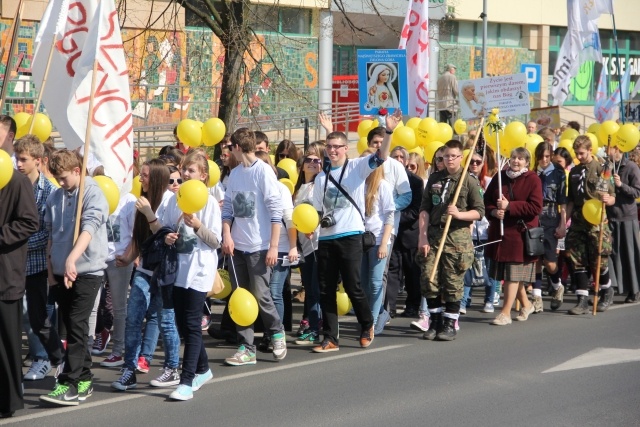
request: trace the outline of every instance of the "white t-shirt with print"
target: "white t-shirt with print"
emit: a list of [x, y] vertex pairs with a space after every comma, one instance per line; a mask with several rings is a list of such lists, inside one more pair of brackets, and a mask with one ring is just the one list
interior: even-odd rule
[[[383, 163], [384, 171], [384, 178], [390, 185], [392, 189], [392, 195], [394, 202], [394, 208], [395, 206], [395, 198], [400, 194], [411, 193], [411, 190], [406, 170], [400, 162], [390, 157]], [[397, 235], [401, 216], [401, 211], [396, 209], [394, 216], [394, 226], [392, 232], [393, 235]]]
[[278, 185], [281, 195], [283, 214], [283, 220], [281, 224], [280, 234], [278, 248], [278, 253], [288, 253], [290, 249], [288, 233], [288, 227], [293, 227], [291, 219], [293, 210], [293, 203], [291, 193], [287, 187], [282, 183], [278, 181]]
[[231, 227], [231, 236], [234, 242], [234, 246], [236, 250], [252, 253], [269, 249], [271, 234], [271, 223], [281, 224], [283, 215], [282, 198], [277, 179], [271, 167], [257, 158], [248, 168], [241, 164], [232, 170], [227, 184], [222, 211], [222, 221], [233, 221]]
[[137, 199], [132, 193], [124, 193], [120, 198], [117, 208], [109, 217], [107, 223], [108, 253], [107, 261], [113, 261], [115, 257], [123, 254], [128, 247], [132, 239], [133, 228], [136, 212], [135, 204]]
[[[313, 204], [317, 211], [322, 212], [324, 217], [331, 213], [337, 224], [327, 228], [320, 228], [319, 240], [342, 237], [346, 233], [351, 234], [364, 232], [363, 218], [359, 212], [337, 187], [328, 179], [325, 173], [321, 171], [315, 179], [313, 194]], [[364, 216], [364, 198], [365, 180], [377, 166], [372, 156], [349, 159], [343, 166], [331, 170], [330, 174], [352, 198], [357, 204], [360, 211]], [[339, 180], [344, 167], [343, 181]], [[370, 165], [370, 161], [373, 165], [373, 170]], [[325, 183], [327, 184], [325, 193]]]
[[384, 225], [389, 224], [393, 224], [395, 208], [392, 189], [390, 184], [384, 180], [381, 180], [379, 185], [377, 199], [373, 204], [373, 208], [370, 216], [366, 217], [365, 222], [365, 227], [367, 231], [371, 231], [376, 236], [376, 244], [380, 246], [382, 238]]
[[[192, 228], [187, 226], [182, 219], [183, 214], [177, 205], [176, 198], [174, 194], [158, 211], [158, 217], [163, 226], [169, 226], [178, 232], [180, 236], [175, 244], [178, 254], [178, 266], [176, 280], [174, 286], [204, 292], [210, 291], [217, 271], [218, 258], [216, 250], [207, 245], [197, 236]], [[209, 194], [206, 206], [194, 215], [202, 222], [202, 226], [212, 231], [220, 242], [221, 238], [221, 216], [218, 202]]]

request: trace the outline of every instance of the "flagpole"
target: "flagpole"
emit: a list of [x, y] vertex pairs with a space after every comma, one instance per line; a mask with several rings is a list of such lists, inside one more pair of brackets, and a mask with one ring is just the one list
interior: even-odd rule
[[624, 97], [622, 85], [622, 75], [620, 65], [621, 64], [619, 51], [616, 24], [614, 11], [613, 6], [613, 0], [610, 0], [611, 6], [611, 12], [613, 27], [613, 34], [616, 54], [617, 60], [620, 91], [620, 118], [623, 124], [627, 121], [625, 119], [624, 104]]
[[94, 102], [94, 98], [97, 78], [98, 61], [96, 59], [94, 62], [91, 84], [91, 88], [89, 104], [88, 108], [87, 121], [85, 136], [83, 157], [79, 188], [78, 191], [75, 226], [74, 231], [73, 244], [75, 244], [79, 236], [83, 201], [86, 177], [86, 173], [90, 146], [92, 123], [92, 114]]
[[1, 112], [6, 98], [9, 81], [12, 65], [11, 65], [14, 52], [16, 48], [22, 12], [24, 4], [22, 0], [20, 0], [14, 20], [13, 24], [13, 29], [7, 64], [6, 65], [2, 87], [0, 91], [0, 112]]
[[0, 50], [0, 61], [3, 57], [6, 50], [7, 46], [13, 39], [12, 35], [13, 35], [17, 20], [20, 9], [21, 8], [22, 0], [20, 0], [14, 16], [14, 18], [7, 34], [8, 34], [7, 38], [2, 46]]
[[[55, 45], [57, 41], [57, 34], [58, 33], [54, 34], [52, 43], [47, 61], [46, 67], [44, 73], [43, 79], [38, 95], [33, 114], [35, 115], [38, 111], [40, 107], [43, 93], [47, 80], [51, 62], [54, 51]], [[30, 127], [28, 133], [31, 134], [33, 130], [36, 121], [32, 118]]]

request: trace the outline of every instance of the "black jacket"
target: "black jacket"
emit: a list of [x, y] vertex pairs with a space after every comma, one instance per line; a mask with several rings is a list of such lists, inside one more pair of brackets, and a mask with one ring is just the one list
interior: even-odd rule
[[607, 206], [607, 215], [609, 220], [618, 221], [622, 221], [637, 220], [637, 211], [636, 200], [640, 195], [640, 168], [633, 162], [623, 158], [619, 164], [619, 168], [618, 173], [622, 183], [621, 187], [615, 187], [616, 203], [612, 206]]
[[401, 212], [400, 222], [396, 239], [394, 245], [400, 245], [406, 249], [414, 249], [418, 247], [419, 227], [418, 220], [423, 190], [424, 192], [424, 181], [419, 177], [411, 172], [407, 171], [410, 186], [412, 194], [411, 203], [405, 208]]
[[176, 232], [170, 227], [164, 226], [158, 232], [151, 236], [142, 244], [141, 253], [144, 267], [154, 272], [153, 276], [159, 286], [171, 285], [175, 283], [178, 264], [178, 257], [175, 245], [168, 246], [164, 241], [167, 234]]

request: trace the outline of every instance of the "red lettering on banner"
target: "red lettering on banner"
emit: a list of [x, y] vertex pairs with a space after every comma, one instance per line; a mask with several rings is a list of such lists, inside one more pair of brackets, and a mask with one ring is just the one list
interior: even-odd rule
[[[87, 13], [83, 4], [79, 2], [69, 4], [67, 20], [66, 31], [60, 40], [56, 41], [56, 47], [59, 52], [67, 56], [66, 70], [69, 76], [74, 77], [75, 73], [74, 62], [79, 58], [82, 53], [79, 44], [76, 40], [81, 33], [88, 34], [87, 19]], [[77, 19], [73, 18], [74, 10], [79, 15]]]

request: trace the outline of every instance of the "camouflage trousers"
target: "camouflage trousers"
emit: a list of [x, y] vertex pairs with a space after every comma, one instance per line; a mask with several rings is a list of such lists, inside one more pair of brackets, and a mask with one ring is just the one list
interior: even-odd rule
[[[421, 270], [420, 281], [422, 296], [428, 299], [443, 297], [445, 302], [456, 302], [462, 300], [464, 289], [463, 280], [466, 272], [472, 265], [474, 257], [473, 245], [469, 228], [465, 228], [454, 230], [449, 230], [437, 267], [434, 265], [438, 247], [442, 237], [442, 229], [431, 226], [428, 232], [428, 237], [431, 248], [426, 259], [420, 250], [416, 256], [416, 260]], [[433, 282], [429, 280], [434, 267], [436, 271]]]
[[[566, 251], [566, 255], [571, 261], [575, 271], [585, 270], [589, 272], [592, 268], [594, 275], [596, 269], [598, 253], [600, 226], [595, 226], [590, 224], [585, 221], [573, 221], [567, 233], [565, 243]], [[602, 251], [600, 264], [601, 272], [604, 272], [608, 266], [608, 256], [612, 251], [612, 235], [609, 225], [605, 222], [604, 227]]]

